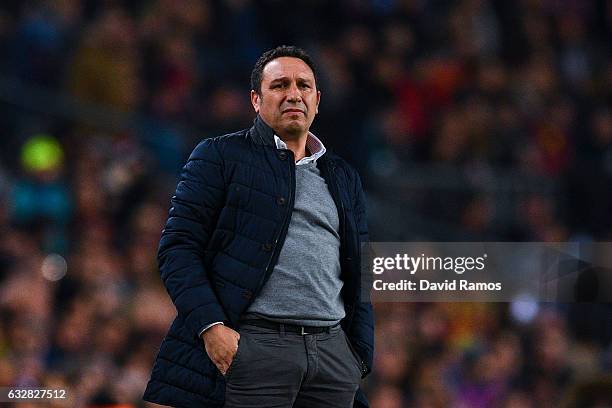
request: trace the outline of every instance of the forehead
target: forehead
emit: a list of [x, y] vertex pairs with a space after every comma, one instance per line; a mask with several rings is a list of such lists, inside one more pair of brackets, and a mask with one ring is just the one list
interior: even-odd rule
[[304, 61], [299, 58], [291, 57], [279, 57], [266, 64], [263, 70], [263, 74], [262, 81], [271, 81], [275, 79], [286, 77], [299, 77], [314, 80], [314, 75], [312, 70]]

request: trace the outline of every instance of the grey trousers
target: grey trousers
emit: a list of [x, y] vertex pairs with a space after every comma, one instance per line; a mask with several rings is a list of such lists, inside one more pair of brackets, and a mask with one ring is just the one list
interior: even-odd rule
[[304, 335], [248, 325], [243, 325], [240, 329], [240, 338], [237, 352], [226, 374], [225, 408], [261, 407], [272, 408], [317, 408], [321, 407], [346, 408], [352, 407], [355, 394], [358, 388], [361, 376], [359, 361], [340, 326], [332, 328], [329, 333], [313, 334]]

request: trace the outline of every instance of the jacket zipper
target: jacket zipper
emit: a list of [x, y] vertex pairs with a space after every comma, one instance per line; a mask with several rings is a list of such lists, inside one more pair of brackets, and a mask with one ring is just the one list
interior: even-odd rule
[[[330, 163], [331, 170], [329, 174], [332, 179], [333, 177], [333, 190], [336, 190], [331, 194], [335, 194], [340, 205], [342, 216], [342, 230], [341, 245], [344, 246], [344, 254], [346, 259], [347, 243], [346, 224], [347, 222], [346, 213], [342, 199], [339, 193], [340, 189], [338, 183], [338, 179], [335, 174], [335, 166], [331, 161]], [[347, 333], [345, 331], [345, 336], [352, 351], [356, 357], [357, 362], [358, 361], [362, 378], [367, 371], [365, 364], [352, 344]], [[350, 314], [345, 317], [347, 321], [346, 326], [347, 328], [351, 326], [355, 307], [353, 303], [350, 310]], [[359, 232], [355, 230], [357, 237], [357, 241], [359, 244]], [[358, 244], [355, 250], [360, 251], [360, 247]], [[352, 260], [345, 262], [353, 262]], [[346, 309], [346, 302], [345, 307]]]
[[340, 207], [342, 216], [342, 235], [341, 240], [342, 238], [341, 244], [346, 252], [346, 213], [342, 199], [339, 193], [339, 187], [337, 178], [335, 174], [336, 169], [334, 164], [330, 162], [329, 165], [330, 171], [329, 173], [331, 178], [333, 178], [333, 185], [334, 193], [333, 193], [336, 197], [337, 201], [340, 203]]
[[[335, 173], [336, 171], [336, 167], [333, 162], [329, 162], [328, 168], [329, 170], [329, 176], [333, 179], [331, 184], [331, 192], [333, 197], [335, 197], [335, 202], [339, 203], [341, 212], [341, 223], [342, 227], [341, 238], [341, 248], [343, 248], [343, 257], [341, 260], [341, 266], [343, 262], [353, 262], [351, 261], [347, 261], [346, 256], [348, 249], [347, 234], [346, 229], [347, 221], [345, 207], [339, 192], [340, 190], [338, 183], [338, 178]], [[346, 317], [348, 325], [352, 324], [351, 323], [354, 311], [354, 305], [351, 305], [350, 312]], [[351, 302], [355, 301], [351, 298]]]

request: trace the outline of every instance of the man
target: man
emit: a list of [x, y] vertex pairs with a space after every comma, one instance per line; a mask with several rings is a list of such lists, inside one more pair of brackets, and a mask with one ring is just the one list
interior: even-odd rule
[[363, 394], [358, 388], [360, 379], [371, 370], [373, 354], [373, 315], [369, 299], [361, 296], [360, 243], [368, 239], [363, 192], [357, 172], [341, 159], [327, 151], [321, 141], [309, 131], [317, 111], [320, 99], [315, 68], [309, 56], [297, 47], [281, 46], [262, 54], [251, 74], [251, 101], [257, 116], [251, 129], [203, 141], [195, 148], [182, 172], [162, 236], [158, 255], [161, 277], [179, 313], [162, 344], [143, 399], [177, 407], [335, 407], [368, 406]]

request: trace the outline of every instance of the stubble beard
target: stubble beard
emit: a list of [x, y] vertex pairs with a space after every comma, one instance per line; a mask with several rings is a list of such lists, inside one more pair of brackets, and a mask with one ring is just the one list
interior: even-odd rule
[[302, 122], [298, 120], [292, 120], [284, 126], [284, 132], [286, 137], [292, 138], [298, 138], [308, 131], [308, 127], [307, 123]]

